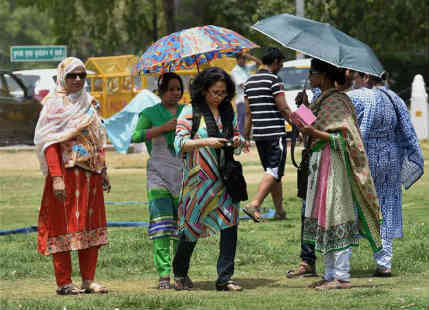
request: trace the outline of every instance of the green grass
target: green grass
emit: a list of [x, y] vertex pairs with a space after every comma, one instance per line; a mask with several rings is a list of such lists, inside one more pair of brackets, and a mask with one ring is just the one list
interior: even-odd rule
[[[146, 228], [109, 228], [109, 244], [100, 251], [97, 280], [112, 289], [110, 293], [102, 296], [84, 295], [65, 297], [57, 296], [51, 257], [44, 257], [37, 252], [37, 233], [0, 236], [0, 309], [248, 309], [428, 309], [428, 288], [429, 264], [428, 179], [425, 175], [416, 185], [404, 194], [404, 239], [394, 239], [393, 278], [381, 279], [370, 277], [375, 266], [369, 244], [363, 239], [358, 247], [353, 249], [351, 268], [353, 289], [333, 292], [319, 292], [306, 288], [315, 278], [290, 280], [285, 277], [287, 270], [296, 267], [299, 261], [300, 237], [300, 200], [296, 198], [295, 171], [289, 162], [284, 185], [285, 206], [289, 219], [285, 221], [270, 221], [260, 224], [242, 221], [239, 226], [239, 238], [234, 278], [246, 289], [240, 293], [216, 292], [214, 286], [218, 248], [218, 236], [200, 240], [192, 258], [190, 274], [196, 285], [192, 292], [160, 291], [156, 289], [157, 275], [152, 263], [152, 244], [148, 238]], [[0, 152], [0, 229], [13, 229], [37, 224], [38, 212], [43, 185], [43, 178], [39, 172], [33, 152]], [[109, 152], [109, 168], [113, 188], [112, 193], [106, 195], [106, 201], [146, 201], [145, 172], [145, 158], [141, 154], [121, 155]], [[107, 205], [108, 221], [148, 221], [147, 205]], [[255, 193], [261, 170], [253, 152], [242, 157], [251, 195]], [[80, 284], [76, 255], [73, 255], [74, 268], [73, 277]], [[429, 161], [429, 144], [423, 143], [427, 170]], [[323, 274], [323, 259], [319, 256], [317, 267], [319, 274]], [[264, 208], [272, 208], [272, 201], [269, 197], [264, 204]]]

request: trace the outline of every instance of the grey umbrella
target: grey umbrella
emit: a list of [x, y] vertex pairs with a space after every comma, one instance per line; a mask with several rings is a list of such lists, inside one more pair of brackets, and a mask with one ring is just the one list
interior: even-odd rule
[[380, 77], [384, 71], [383, 67], [370, 47], [364, 43], [350, 36], [328, 24], [319, 22], [285, 13], [264, 19], [254, 24], [252, 28], [262, 33], [278, 42], [284, 46], [315, 58], [322, 60], [338, 67], [346, 68], [366, 73]]

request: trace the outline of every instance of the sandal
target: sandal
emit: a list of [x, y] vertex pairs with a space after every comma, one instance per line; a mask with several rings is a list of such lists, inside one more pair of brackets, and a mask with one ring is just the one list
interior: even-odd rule
[[94, 293], [98, 293], [103, 294], [108, 293], [108, 289], [102, 285], [92, 281], [83, 281], [82, 286], [83, 291], [88, 294]]
[[187, 287], [191, 289], [192, 287], [193, 289], [194, 285], [192, 281], [189, 276], [186, 276], [184, 280]]
[[315, 287], [316, 290], [321, 290], [340, 289], [349, 289], [352, 287], [350, 283], [351, 282], [339, 280], [333, 280], [331, 281], [327, 281], [324, 283], [320, 285]]
[[391, 269], [386, 268], [382, 267], [377, 267], [373, 275], [375, 277], [392, 277], [392, 274]]
[[[174, 286], [175, 290], [179, 291], [182, 290], [191, 290], [192, 287], [189, 286], [190, 283], [186, 281], [186, 277], [175, 277], [174, 280]], [[193, 284], [191, 281], [191, 285], [193, 286]]]
[[60, 287], [56, 290], [56, 293], [59, 295], [75, 295], [83, 293], [84, 291], [74, 284], [73, 283], [69, 283]]
[[274, 215], [274, 220], [286, 220], [287, 218], [286, 211], [283, 210], [279, 212], [276, 211]]
[[293, 270], [289, 270], [287, 273], [287, 278], [292, 278], [311, 277], [316, 277], [317, 275], [315, 265], [311, 265], [304, 261], [300, 263], [297, 269]]
[[160, 279], [159, 277], [158, 289], [162, 290], [165, 289], [170, 289], [170, 277], [161, 277]]
[[315, 288], [320, 286], [324, 284], [330, 282], [324, 279], [323, 279], [315, 282], [314, 282], [307, 287], [310, 288]]
[[216, 290], [219, 291], [242, 291], [243, 289], [242, 287], [235, 282], [231, 280], [230, 280], [225, 283], [221, 284], [216, 283]]
[[248, 215], [254, 222], [258, 223], [264, 220], [261, 214], [260, 213], [259, 208], [249, 205], [247, 205], [242, 209], [244, 213]]

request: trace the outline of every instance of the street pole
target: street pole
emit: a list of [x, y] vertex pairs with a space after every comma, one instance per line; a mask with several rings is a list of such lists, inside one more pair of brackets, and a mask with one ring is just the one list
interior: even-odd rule
[[[295, 0], [296, 2], [296, 16], [303, 17], [304, 17], [305, 13], [305, 6], [304, 1], [306, 0]], [[303, 59], [305, 58], [304, 55], [298, 52], [296, 52], [296, 59]]]

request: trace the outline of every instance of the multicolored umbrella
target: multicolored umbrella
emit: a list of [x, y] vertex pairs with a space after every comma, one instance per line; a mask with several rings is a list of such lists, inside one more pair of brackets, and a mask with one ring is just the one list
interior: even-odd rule
[[135, 68], [135, 72], [149, 73], [160, 72], [174, 71], [191, 69], [195, 65], [206, 64], [212, 60], [224, 56], [231, 56], [237, 53], [259, 47], [259, 46], [234, 31], [221, 27], [210, 25], [191, 28], [173, 33], [160, 39], [149, 47], [139, 60]]

